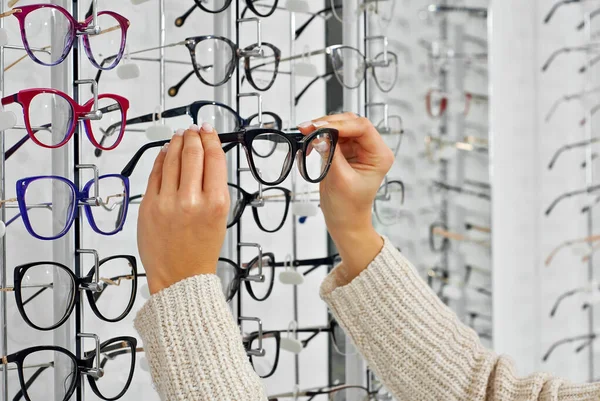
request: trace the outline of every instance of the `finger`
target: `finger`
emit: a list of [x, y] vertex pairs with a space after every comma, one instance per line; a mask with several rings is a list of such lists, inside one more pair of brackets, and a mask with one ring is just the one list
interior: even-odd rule
[[225, 193], [227, 190], [227, 168], [225, 155], [222, 149], [220, 140], [217, 133], [210, 124], [204, 122], [200, 135], [204, 149], [204, 165], [203, 192], [220, 192]]
[[324, 126], [328, 123], [336, 121], [350, 120], [354, 120], [359, 118], [355, 113], [347, 112], [343, 113], [325, 116], [317, 119], [300, 124], [298, 127], [301, 132], [306, 135], [312, 132], [317, 128]]
[[345, 142], [345, 140], [350, 140], [358, 144], [362, 150], [371, 153], [377, 153], [387, 146], [378, 132], [367, 118], [361, 117], [356, 119], [348, 120], [333, 121], [322, 126], [320, 128], [325, 127], [335, 129], [338, 131], [339, 138], [341, 142]]
[[167, 142], [163, 147], [157, 156], [150, 174], [145, 194], [149, 196], [156, 195], [160, 194], [162, 175], [163, 165], [169, 144]]
[[183, 145], [181, 161], [181, 174], [179, 191], [188, 194], [195, 194], [200, 195], [202, 191], [202, 184], [204, 168], [204, 150], [202, 142], [200, 138], [199, 129], [196, 125], [192, 125], [189, 129], [184, 132], [183, 139]]
[[183, 136], [184, 130], [179, 129], [171, 139], [164, 162], [163, 167], [161, 185], [161, 194], [172, 195], [174, 196], [179, 188], [181, 167], [181, 154], [183, 146]]

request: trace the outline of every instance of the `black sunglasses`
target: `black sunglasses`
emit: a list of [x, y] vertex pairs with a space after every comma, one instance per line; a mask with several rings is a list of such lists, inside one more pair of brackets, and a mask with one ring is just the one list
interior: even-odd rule
[[[180, 17], [176, 18], [175, 22], [175, 26], [179, 27], [183, 26], [185, 22], [195, 9], [199, 8], [206, 12], [215, 14], [225, 11], [230, 5], [233, 0], [225, 0], [221, 6], [216, 5], [212, 7], [202, 4], [204, 0], [194, 0], [194, 5]], [[242, 14], [242, 19], [249, 8], [256, 16], [264, 17], [269, 17], [275, 12], [279, 0], [268, 0], [265, 5], [258, 4], [257, 8], [254, 3], [260, 3], [260, 0], [246, 0], [246, 6]], [[266, 9], [264, 13], [257, 10], [262, 7]], [[218, 4], [219, 2], [214, 2]]]
[[[262, 117], [259, 122], [259, 114], [253, 114], [247, 118], [243, 118], [234, 110], [229, 106], [222, 103], [211, 101], [196, 101], [188, 105], [172, 108], [159, 113], [151, 113], [126, 120], [124, 124], [128, 127], [137, 124], [148, 123], [158, 121], [161, 119], [178, 117], [188, 115], [192, 120], [193, 124], [197, 124], [200, 122], [210, 122], [213, 126], [228, 132], [238, 131], [245, 128], [269, 128], [281, 130], [283, 125], [281, 117], [274, 113], [270, 112], [262, 112]], [[114, 135], [122, 124], [117, 122], [101, 130], [103, 135], [100, 141], [101, 146], [109, 136]], [[95, 154], [98, 158], [102, 153], [102, 149], [96, 148]]]
[[[40, 262], [30, 263], [18, 266], [14, 270], [14, 287], [1, 289], [5, 291], [14, 291], [17, 307], [22, 317], [28, 325], [38, 330], [46, 331], [53, 330], [65, 323], [72, 313], [76, 304], [79, 302], [80, 290], [85, 290], [91, 309], [98, 318], [107, 322], [118, 322], [125, 318], [131, 310], [135, 302], [137, 289], [137, 278], [143, 275], [138, 275], [136, 257], [129, 255], [117, 255], [100, 260], [98, 264], [101, 275], [95, 284], [96, 269], [95, 265], [85, 277], [76, 277], [72, 271], [64, 265], [56, 262]], [[55, 290], [67, 295], [62, 303], [53, 302], [56, 294]], [[48, 313], [47, 305], [54, 305], [53, 313]], [[56, 287], [55, 280], [65, 284]], [[115, 303], [120, 303], [120, 308], [115, 308]], [[108, 294], [101, 298], [104, 293]]]
[[[247, 160], [254, 178], [264, 185], [271, 186], [280, 184], [285, 180], [291, 171], [294, 158], [298, 160], [300, 173], [305, 180], [312, 183], [318, 183], [326, 177], [332, 162], [338, 138], [338, 130], [330, 128], [321, 128], [306, 136], [301, 133], [285, 133], [279, 130], [259, 128], [239, 131], [232, 133], [218, 134], [222, 143], [229, 143], [222, 149], [226, 152], [234, 148], [237, 144], [241, 144], [246, 152]], [[147, 150], [158, 147], [170, 142], [170, 139], [145, 144], [137, 151], [122, 171], [122, 176], [129, 177], [142, 156]]]
[[[134, 374], [137, 340], [132, 337], [117, 337], [100, 344], [98, 349], [84, 353], [83, 359], [79, 359], [69, 351], [61, 347], [53, 346], [41, 346], [28, 348], [2, 358], [2, 364], [6, 370], [8, 364], [16, 363], [21, 389], [12, 400], [19, 400], [24, 397], [26, 401], [39, 401], [48, 399], [47, 379], [51, 376], [55, 378], [61, 378], [63, 401], [69, 400], [75, 391], [81, 384], [80, 375], [86, 375], [92, 391], [101, 399], [107, 401], [113, 401], [122, 397], [129, 388]], [[99, 364], [99, 358], [101, 354], [108, 355], [113, 351], [127, 349], [132, 356], [128, 367], [128, 377], [123, 386], [115, 385], [114, 381], [102, 381], [103, 369], [98, 366], [94, 369], [94, 360]], [[29, 393], [33, 393], [32, 388], [36, 382], [42, 382], [34, 388], [36, 394], [46, 394], [37, 398], [32, 398]], [[54, 367], [57, 362], [68, 369], [54, 372]], [[36, 369], [26, 380], [25, 370]], [[50, 374], [43, 375], [47, 370]]]

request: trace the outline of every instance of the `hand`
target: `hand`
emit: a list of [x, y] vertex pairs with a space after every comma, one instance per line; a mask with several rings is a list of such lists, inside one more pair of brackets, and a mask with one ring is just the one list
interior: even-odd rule
[[170, 143], [162, 149], [157, 157], [150, 175], [147, 189], [140, 207], [138, 222], [138, 247], [142, 263], [146, 271], [150, 293], [154, 294], [184, 279], [201, 274], [214, 274], [225, 235], [230, 201], [227, 184], [227, 169], [225, 156], [218, 135], [209, 124], [204, 124], [201, 131], [195, 124], [184, 132], [180, 129], [173, 137]]
[[372, 224], [372, 208], [375, 197], [385, 176], [393, 164], [394, 158], [393, 152], [385, 143], [378, 132], [368, 119], [359, 117], [352, 113], [346, 113], [324, 117], [301, 125], [298, 128], [306, 135], [318, 128], [328, 127], [337, 129], [339, 133], [338, 145], [328, 175], [320, 184], [320, 200], [328, 230], [342, 257], [347, 283], [363, 271], [380, 251], [383, 244], [381, 237], [377, 234]]

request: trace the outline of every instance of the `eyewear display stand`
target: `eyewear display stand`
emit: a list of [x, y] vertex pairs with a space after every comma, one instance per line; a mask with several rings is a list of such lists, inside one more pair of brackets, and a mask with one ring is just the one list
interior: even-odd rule
[[[7, 302], [7, 296], [6, 292], [0, 292], [0, 352], [3, 356], [8, 354], [8, 341]], [[5, 182], [6, 173], [5, 152], [6, 145], [5, 136], [6, 130], [0, 133], [0, 199], [6, 199]], [[7, 259], [6, 254], [6, 238], [3, 234], [0, 238], [0, 284], [4, 289], [7, 284], [7, 268], [6, 263]], [[9, 401], [8, 376], [8, 371], [4, 369], [0, 372], [1, 378], [0, 388], [2, 401]], [[4, 71], [5, 65], [5, 48], [0, 46], [0, 92], [4, 94], [5, 86], [5, 75]], [[0, 219], [6, 222], [6, 209], [3, 202], [0, 206]], [[0, 2], [0, 14], [5, 12], [5, 6], [4, 2]], [[4, 19], [0, 19], [0, 30], [4, 29], [5, 23]]]

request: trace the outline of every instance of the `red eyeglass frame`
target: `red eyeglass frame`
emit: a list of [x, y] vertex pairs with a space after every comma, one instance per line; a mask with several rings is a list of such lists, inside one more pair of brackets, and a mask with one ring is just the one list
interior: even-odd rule
[[[447, 109], [448, 104], [449, 100], [444, 91], [437, 89], [431, 89], [427, 92], [426, 99], [426, 107], [428, 115], [432, 118], [439, 118], [444, 115]], [[440, 103], [440, 110], [439, 114], [434, 114], [432, 110], [432, 96], [434, 93], [438, 93], [442, 95]], [[471, 101], [474, 95], [468, 92], [464, 92], [465, 104], [465, 108], [463, 112], [465, 116], [469, 113]]]
[[[91, 99], [83, 105], [78, 104], [68, 95], [58, 90], [49, 88], [32, 88], [23, 90], [15, 94], [2, 98], [1, 102], [3, 106], [14, 103], [20, 104], [23, 110], [25, 126], [29, 136], [36, 144], [45, 148], [58, 148], [63, 146], [71, 139], [79, 121], [83, 120], [87, 136], [91, 143], [97, 148], [106, 151], [115, 149], [121, 143], [125, 129], [127, 117], [127, 113], [130, 103], [126, 98], [115, 94], [102, 94], [98, 95], [98, 100], [105, 99], [111, 99], [116, 101], [120, 105], [122, 116], [121, 125], [117, 140], [109, 147], [102, 146], [94, 137], [92, 133], [91, 120], [85, 119], [86, 115], [92, 111], [95, 99]], [[73, 117], [68, 132], [60, 143], [53, 145], [44, 144], [37, 139], [31, 125], [29, 112], [29, 108], [32, 101], [38, 94], [51, 94], [60, 96], [68, 102], [71, 107], [73, 113]]]

